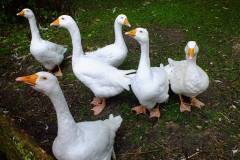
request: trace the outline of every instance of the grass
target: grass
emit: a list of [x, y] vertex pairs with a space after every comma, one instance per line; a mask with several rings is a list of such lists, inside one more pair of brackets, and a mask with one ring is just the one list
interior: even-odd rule
[[[98, 117], [93, 117], [88, 106], [89, 101], [92, 97], [92, 93], [76, 79], [72, 73], [70, 60], [65, 61], [63, 70], [64, 74], [60, 81], [71, 110], [76, 120], [90, 120], [103, 119], [110, 113], [121, 114], [124, 121], [116, 139], [116, 151], [120, 159], [174, 159], [179, 159], [193, 154], [200, 151], [193, 159], [229, 159], [240, 159], [239, 153], [232, 155], [232, 150], [239, 149], [240, 131], [239, 107], [240, 95], [239, 68], [240, 58], [238, 54], [240, 50], [237, 46], [240, 42], [240, 28], [239, 13], [240, 1], [216, 1], [212, 0], [194, 1], [161, 0], [155, 1], [134, 1], [130, 2], [125, 0], [118, 2], [107, 1], [101, 2], [96, 0], [91, 2], [82, 1], [75, 4], [76, 8], [73, 16], [78, 23], [81, 31], [83, 45], [85, 50], [92, 50], [110, 43], [114, 41], [113, 22], [116, 16], [121, 13], [126, 14], [133, 28], [139, 26], [147, 28], [150, 33], [151, 66], [156, 66], [162, 63], [166, 64], [169, 57], [179, 60], [184, 58], [183, 48], [188, 40], [195, 40], [199, 44], [200, 50], [197, 63], [208, 73], [211, 81], [209, 89], [199, 97], [208, 105], [201, 110], [194, 109], [191, 113], [179, 113], [178, 98], [171, 94], [170, 101], [162, 106], [161, 113], [161, 119], [157, 121], [151, 121], [145, 115], [137, 116], [131, 113], [131, 107], [139, 103], [132, 94], [126, 92], [109, 100], [108, 106], [102, 115]], [[16, 106], [12, 107], [6, 105], [6, 109], [10, 111], [11, 116], [23, 116], [27, 121], [18, 123], [26, 129], [33, 124], [29, 133], [35, 136], [37, 141], [49, 152], [51, 144], [56, 132], [56, 126], [49, 123], [54, 123], [55, 114], [53, 110], [48, 111], [48, 107], [52, 106], [48, 99], [37, 93], [27, 103], [20, 99], [30, 95], [24, 90], [31, 91], [27, 88], [6, 79], [2, 78], [1, 84], [7, 86], [4, 91], [9, 95], [16, 94], [19, 101]], [[4, 27], [0, 39], [0, 54], [1, 62], [5, 61], [14, 55], [23, 56], [29, 53], [30, 30], [26, 20], [22, 18], [23, 23], [19, 25], [8, 25]], [[69, 49], [67, 55], [71, 55], [71, 40], [66, 30], [48, 27], [53, 19], [46, 19], [46, 23], [40, 25], [49, 29], [41, 32], [43, 38], [66, 45]], [[39, 65], [30, 57], [16, 61], [22, 64], [23, 69], [18, 72], [19, 67], [9, 67], [7, 62], [0, 64], [3, 69], [0, 74], [15, 72], [9, 78], [22, 74], [40, 71]], [[127, 59], [120, 68], [124, 69], [137, 68], [140, 49], [134, 50], [133, 46], [140, 46], [131, 39], [127, 38], [129, 53]], [[45, 132], [40, 136], [35, 135], [44, 129], [41, 127], [34, 127], [34, 122], [27, 122], [32, 120], [32, 115], [50, 126], [50, 130]], [[21, 109], [22, 103], [26, 105], [30, 103], [29, 110], [34, 104], [38, 111], [33, 111], [30, 116], [25, 115]], [[40, 142], [46, 138], [51, 140], [46, 145]], [[21, 96], [15, 92], [16, 88], [20, 90]], [[7, 98], [2, 104], [9, 104]], [[33, 64], [30, 70], [25, 69]], [[130, 30], [124, 26], [124, 31]], [[229, 107], [235, 105], [236, 109]], [[42, 13], [34, 13], [37, 15]]]

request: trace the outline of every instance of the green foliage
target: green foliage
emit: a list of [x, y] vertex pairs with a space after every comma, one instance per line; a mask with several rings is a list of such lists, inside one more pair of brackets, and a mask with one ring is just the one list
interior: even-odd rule
[[30, 151], [26, 148], [25, 147], [22, 143], [17, 137], [13, 137], [12, 140], [14, 144], [16, 147], [16, 148], [20, 154], [21, 154], [24, 159], [25, 160], [36, 160], [35, 157], [31, 151]]

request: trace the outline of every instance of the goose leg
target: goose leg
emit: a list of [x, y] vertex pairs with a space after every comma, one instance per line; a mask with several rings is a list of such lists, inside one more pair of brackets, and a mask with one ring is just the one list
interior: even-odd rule
[[104, 108], [105, 108], [106, 104], [106, 100], [107, 99], [103, 98], [102, 97], [101, 102], [102, 103], [96, 104], [94, 106], [91, 110], [93, 111], [95, 116], [101, 113]]
[[58, 71], [54, 73], [54, 75], [59, 77], [63, 76], [62, 72], [59, 65], [57, 65], [58, 69]]
[[191, 99], [191, 105], [200, 109], [204, 106], [206, 105], [195, 97], [192, 98]]
[[159, 119], [160, 118], [160, 114], [159, 105], [157, 107], [151, 110], [150, 111], [150, 118], [154, 118], [155, 117]]
[[138, 106], [136, 106], [132, 108], [132, 111], [136, 112], [137, 116], [139, 114], [145, 114], [146, 112], [146, 108], [144, 106], [140, 105]]
[[182, 95], [179, 95], [180, 101], [180, 112], [191, 112], [191, 106], [188, 104], [184, 102]]

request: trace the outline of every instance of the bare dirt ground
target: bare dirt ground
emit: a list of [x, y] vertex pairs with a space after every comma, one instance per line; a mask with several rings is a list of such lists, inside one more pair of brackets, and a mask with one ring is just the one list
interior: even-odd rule
[[[111, 113], [116, 115], [121, 114], [125, 120], [117, 134], [115, 148], [118, 159], [124, 160], [127, 159], [135, 160], [154, 159], [221, 159], [239, 159], [239, 152], [233, 152], [238, 150], [240, 146], [239, 139], [240, 139], [239, 98], [239, 90], [235, 87], [239, 87], [239, 80], [215, 79], [211, 78], [210, 88], [199, 97], [207, 105], [201, 110], [194, 109], [191, 113], [179, 113], [178, 100], [177, 96], [172, 93], [169, 102], [161, 107], [162, 116], [159, 121], [153, 120], [149, 120], [147, 116], [135, 116], [131, 111], [131, 107], [138, 103], [135, 97], [130, 93], [125, 92], [118, 96], [112, 98], [108, 101], [108, 105], [100, 116], [94, 117], [91, 112], [89, 103], [92, 97], [92, 93], [77, 80], [72, 73], [71, 68], [71, 59], [65, 59], [63, 66], [63, 70], [64, 76], [59, 80], [72, 113], [76, 121], [104, 119]], [[17, 76], [30, 74], [44, 69], [33, 59], [32, 55], [18, 55], [14, 54], [0, 56], [0, 89], [0, 109], [1, 113], [9, 116], [14, 119], [17, 125], [31, 135], [41, 147], [51, 154], [51, 146], [57, 131], [56, 116], [49, 98], [24, 85], [18, 84], [14, 81]], [[167, 57], [170, 57], [176, 53], [169, 54], [169, 47], [171, 52], [183, 52], [175, 46], [186, 44], [184, 32], [174, 29], [162, 27], [158, 27], [153, 29], [149, 32], [154, 33], [153, 37], [158, 37], [159, 41], [155, 42], [151, 44], [151, 59], [159, 59], [158, 52], [162, 53], [160, 62], [165, 61]], [[135, 54], [139, 51], [139, 47], [136, 42], [126, 38], [131, 54]], [[235, 39], [232, 44], [233, 55], [239, 58], [239, 43]], [[126, 64], [131, 63], [136, 67], [138, 63], [138, 58], [131, 58], [126, 60]], [[202, 60], [211, 63], [204, 54], [200, 56]], [[220, 72], [211, 68], [207, 72]], [[228, 71], [223, 68], [221, 77]], [[153, 65], [159, 65], [159, 62], [153, 60]], [[160, 48], [158, 44], [162, 44]]]

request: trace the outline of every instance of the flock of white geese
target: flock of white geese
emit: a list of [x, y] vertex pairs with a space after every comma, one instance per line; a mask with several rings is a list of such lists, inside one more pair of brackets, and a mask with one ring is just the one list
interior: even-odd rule
[[[156, 67], [151, 67], [149, 55], [149, 37], [147, 29], [141, 28], [137, 28], [125, 33], [134, 39], [140, 44], [141, 50], [141, 54], [139, 64], [137, 70], [121, 70], [117, 68], [121, 65], [127, 56], [128, 50], [123, 37], [122, 30], [123, 25], [131, 27], [126, 16], [122, 14], [115, 19], [114, 24], [115, 42], [111, 44], [92, 52], [84, 52], [82, 48], [80, 31], [77, 24], [71, 16], [63, 15], [51, 23], [51, 26], [58, 26], [67, 29], [70, 34], [72, 42], [72, 66], [74, 74], [82, 83], [92, 91], [95, 96], [91, 103], [94, 115], [100, 114], [106, 106], [106, 99], [117, 95], [126, 90], [130, 91], [130, 85], [133, 92], [139, 101], [139, 105], [132, 108], [137, 114], [145, 114], [149, 112], [150, 118], [156, 117], [160, 118], [159, 104], [167, 101], [169, 97], [169, 85], [174, 93], [178, 94], [180, 99], [180, 112], [191, 111], [191, 107], [201, 108], [205, 104], [195, 97], [207, 89], [209, 84], [209, 79], [207, 74], [196, 64], [197, 56], [199, 49], [195, 41], [189, 41], [185, 48], [186, 59], [179, 61], [168, 59], [169, 64], [165, 66], [162, 64]], [[40, 72], [30, 75], [16, 78], [16, 81], [26, 83], [36, 90], [46, 94], [50, 99], [56, 111], [58, 128], [57, 135], [53, 143], [52, 149], [55, 157], [59, 160], [105, 160], [116, 159], [113, 146], [115, 135], [122, 122], [121, 116], [116, 116], [110, 115], [107, 120], [89, 121], [76, 123], [70, 112], [66, 101], [57, 79], [51, 72], [57, 69], [54, 73], [57, 76], [62, 76], [60, 65], [64, 58], [64, 53], [68, 50], [61, 45], [42, 39], [39, 32], [34, 14], [31, 9], [26, 8], [16, 15], [26, 17], [29, 21], [32, 37], [30, 47], [30, 51], [34, 58], [46, 68], [50, 72]], [[183, 96], [190, 97], [190, 102], [185, 102]]]

